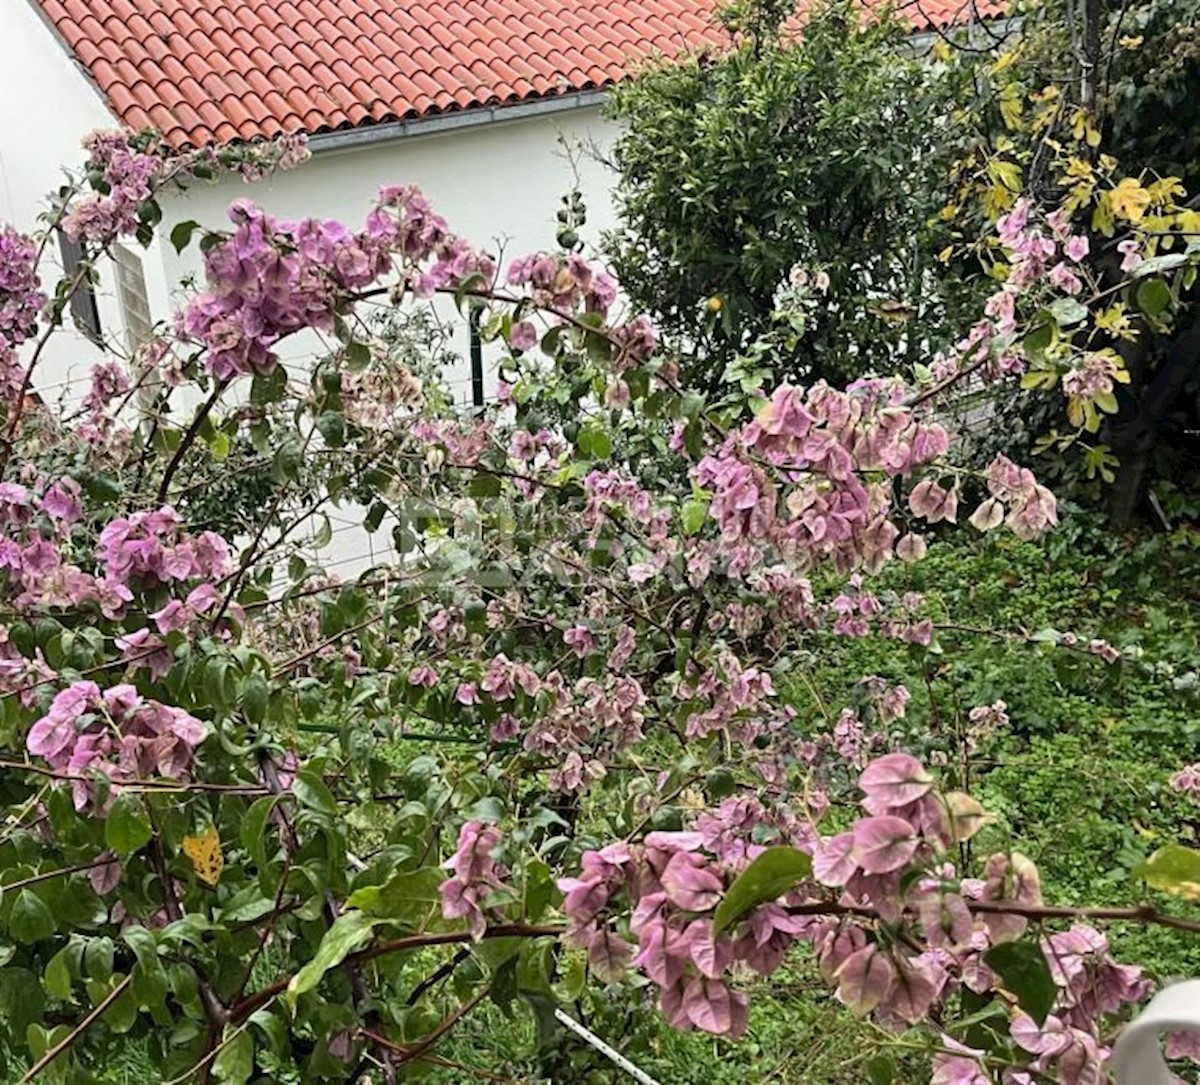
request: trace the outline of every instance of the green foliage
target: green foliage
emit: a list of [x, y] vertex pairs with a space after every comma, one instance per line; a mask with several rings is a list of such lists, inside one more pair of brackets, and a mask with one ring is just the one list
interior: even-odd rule
[[942, 127], [949, 123], [957, 88], [947, 71], [937, 71], [908, 52], [903, 31], [889, 22], [862, 24], [850, 3], [837, 3], [808, 12], [801, 39], [773, 32], [781, 13], [748, 3], [737, 19], [759, 18], [755, 33], [724, 54], [707, 53], [647, 72], [614, 92], [609, 113], [626, 127], [612, 154], [622, 177], [616, 194], [623, 226], [607, 243], [622, 285], [637, 306], [651, 313], [683, 352], [685, 374], [715, 387], [725, 368], [756, 338], [776, 328], [776, 296], [794, 266], [829, 275], [829, 293], [776, 364], [778, 378], [844, 377], [897, 369], [918, 341], [942, 342], [959, 288], [938, 275], [929, 221], [940, 206], [937, 195], [950, 165]]

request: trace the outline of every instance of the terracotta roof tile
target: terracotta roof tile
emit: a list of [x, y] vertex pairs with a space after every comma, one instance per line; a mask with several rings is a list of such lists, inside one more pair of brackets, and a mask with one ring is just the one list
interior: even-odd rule
[[[312, 132], [531, 99], [608, 85], [624, 77], [647, 55], [674, 55], [727, 40], [711, 18], [719, 0], [206, 0], [202, 5], [193, 0], [36, 0], [70, 51], [87, 70], [120, 120], [136, 128], [152, 123], [176, 146], [256, 138], [302, 128]], [[916, 30], [1004, 14], [1005, 0], [899, 0], [903, 17]]]

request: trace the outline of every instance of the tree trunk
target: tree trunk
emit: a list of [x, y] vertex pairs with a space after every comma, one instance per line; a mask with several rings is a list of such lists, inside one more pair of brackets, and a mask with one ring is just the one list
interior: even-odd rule
[[1108, 428], [1108, 442], [1121, 463], [1109, 493], [1109, 525], [1116, 530], [1127, 529], [1144, 497], [1151, 475], [1160, 427], [1200, 361], [1200, 316], [1189, 328], [1174, 339], [1167, 348], [1162, 365], [1140, 397], [1129, 396]]

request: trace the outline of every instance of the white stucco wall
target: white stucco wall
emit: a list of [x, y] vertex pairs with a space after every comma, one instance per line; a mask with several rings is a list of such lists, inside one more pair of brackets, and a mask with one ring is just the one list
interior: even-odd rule
[[[191, 219], [219, 229], [228, 225], [226, 209], [234, 199], [249, 198], [280, 218], [337, 218], [353, 227], [361, 223], [380, 186], [392, 183], [417, 183], [454, 232], [478, 246], [503, 251], [506, 257], [555, 246], [556, 215], [561, 197], [574, 185], [574, 175], [560, 136], [571, 146], [609, 147], [613, 128], [600, 117], [598, 106], [505, 122], [498, 122], [338, 150], [318, 151], [305, 166], [249, 186], [232, 176], [214, 185], [196, 185], [185, 194], [164, 200], [164, 237], [176, 222]], [[613, 225], [610, 173], [589, 153], [576, 154], [579, 181], [588, 209], [588, 223], [582, 234], [585, 241], [598, 242], [600, 231]], [[163, 277], [169, 288], [200, 272], [200, 257], [194, 246], [177, 257], [168, 245], [163, 248]], [[450, 377], [469, 396], [468, 342], [465, 326], [457, 342], [465, 366]], [[448, 319], [458, 320], [451, 304]]]
[[[28, 0], [0, 0], [0, 219], [28, 233], [40, 227], [37, 217], [46, 208], [45, 197], [64, 182], [63, 167], [82, 162], [81, 138], [94, 128], [115, 126], [103, 100]], [[54, 336], [37, 369], [35, 382], [44, 395], [55, 399], [68, 381], [82, 379], [98, 355], [97, 348], [72, 328], [68, 319], [66, 328]], [[103, 330], [120, 333], [120, 323], [110, 275], [106, 275], [96, 295]], [[58, 244], [50, 242], [42, 281], [51, 286], [61, 272]]]
[[[346, 149], [320, 151], [303, 167], [248, 186], [234, 176], [164, 199], [163, 238], [177, 222], [192, 220], [217, 228], [227, 226], [226, 208], [234, 199], [250, 198], [280, 218], [338, 218], [352, 226], [361, 223], [381, 184], [416, 183], [455, 233], [496, 252], [502, 245], [505, 262], [518, 254], [554, 248], [560, 199], [576, 184], [571, 164], [560, 142], [607, 151], [616, 129], [592, 106], [557, 113], [496, 122]], [[392, 556], [389, 524], [370, 537], [361, 528], [361, 510], [348, 509], [338, 517], [331, 551], [319, 556], [323, 564], [345, 577]], [[614, 178], [594, 153], [576, 154], [579, 185], [587, 205], [588, 221], [581, 234], [586, 243], [597, 244], [601, 231], [615, 224], [611, 193]], [[448, 300], [438, 308], [445, 321], [457, 330], [453, 344], [462, 361], [448, 376], [459, 400], [470, 402], [469, 337], [466, 324]], [[169, 244], [159, 247], [163, 282], [177, 304], [184, 297], [177, 284], [201, 272], [201, 257], [195, 245], [178, 257]], [[296, 339], [280, 353], [297, 361], [316, 344]], [[149, 281], [153, 274], [147, 269], [152, 304], [170, 307]], [[494, 389], [494, 375], [484, 378], [487, 395]]]

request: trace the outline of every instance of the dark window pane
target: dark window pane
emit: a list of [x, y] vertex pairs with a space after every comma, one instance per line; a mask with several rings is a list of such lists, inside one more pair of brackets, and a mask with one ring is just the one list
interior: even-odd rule
[[[70, 309], [74, 326], [90, 340], [98, 345], [102, 344], [102, 336], [94, 286], [90, 281], [84, 281], [75, 289], [70, 302]], [[65, 276], [70, 280], [78, 273], [80, 265], [86, 258], [86, 252], [82, 242], [72, 241], [61, 229], [57, 231]]]

